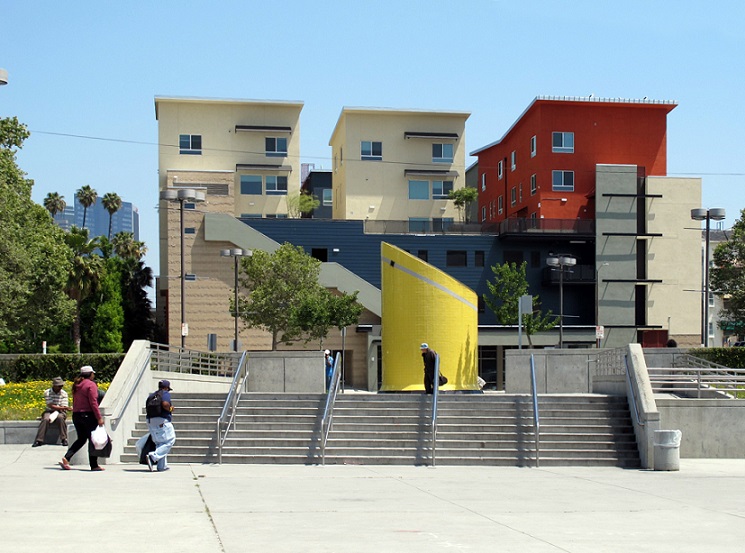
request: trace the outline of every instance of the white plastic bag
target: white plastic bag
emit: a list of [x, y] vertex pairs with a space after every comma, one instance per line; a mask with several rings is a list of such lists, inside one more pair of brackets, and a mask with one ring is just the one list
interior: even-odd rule
[[104, 448], [107, 444], [109, 440], [108, 435], [104, 426], [97, 426], [95, 430], [91, 432], [91, 436], [90, 439], [94, 446], [94, 448], [99, 450]]

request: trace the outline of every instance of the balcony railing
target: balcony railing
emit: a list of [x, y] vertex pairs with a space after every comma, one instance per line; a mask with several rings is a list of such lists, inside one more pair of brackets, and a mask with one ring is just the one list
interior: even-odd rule
[[516, 234], [566, 234], [589, 235], [594, 236], [595, 232], [595, 221], [591, 219], [550, 219], [516, 218], [509, 218], [499, 223], [499, 235]]
[[[576, 265], [569, 268], [564, 268], [563, 281], [564, 285], [577, 284], [589, 284], [595, 282], [595, 267], [592, 265]], [[542, 274], [543, 285], [559, 285], [559, 270], [551, 267], [544, 267]]]
[[364, 232], [367, 234], [491, 234], [496, 235], [498, 232], [498, 225], [494, 223], [466, 223], [434, 220], [434, 221], [379, 220], [378, 220], [364, 220]]

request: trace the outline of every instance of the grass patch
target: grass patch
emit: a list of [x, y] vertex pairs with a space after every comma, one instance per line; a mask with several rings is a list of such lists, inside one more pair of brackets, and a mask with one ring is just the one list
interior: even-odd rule
[[[20, 383], [10, 383], [0, 387], [0, 420], [37, 420], [45, 410], [44, 391], [50, 387], [50, 383], [47, 379], [43, 381], [31, 381]], [[63, 388], [70, 397], [70, 404], [72, 407], [72, 383], [68, 382]], [[97, 383], [100, 390], [106, 391], [110, 383]]]

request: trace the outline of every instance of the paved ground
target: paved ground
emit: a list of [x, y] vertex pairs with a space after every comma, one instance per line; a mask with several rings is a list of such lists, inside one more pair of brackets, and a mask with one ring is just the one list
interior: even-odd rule
[[140, 465], [108, 465], [106, 472], [92, 473], [80, 465], [65, 473], [55, 464], [64, 452], [61, 446], [0, 446], [0, 552], [83, 551], [127, 552], [154, 551], [214, 553], [277, 552], [505, 552], [721, 552], [745, 550], [745, 460], [681, 460], [681, 472], [661, 472], [604, 468], [496, 468], [335, 466], [175, 465], [166, 473], [150, 473]]

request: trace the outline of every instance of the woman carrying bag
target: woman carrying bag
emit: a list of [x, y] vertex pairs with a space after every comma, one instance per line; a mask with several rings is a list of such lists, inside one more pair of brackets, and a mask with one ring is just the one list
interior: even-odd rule
[[[59, 464], [63, 470], [71, 470], [70, 460], [86, 443], [90, 438], [92, 432], [99, 426], [103, 426], [104, 422], [98, 406], [98, 388], [94, 380], [95, 372], [91, 366], [86, 365], [81, 368], [80, 373], [75, 379], [72, 389], [73, 403], [73, 422], [77, 435], [76, 441], [72, 444]], [[98, 466], [98, 457], [89, 454], [89, 463], [92, 471], [103, 471], [105, 468]]]

